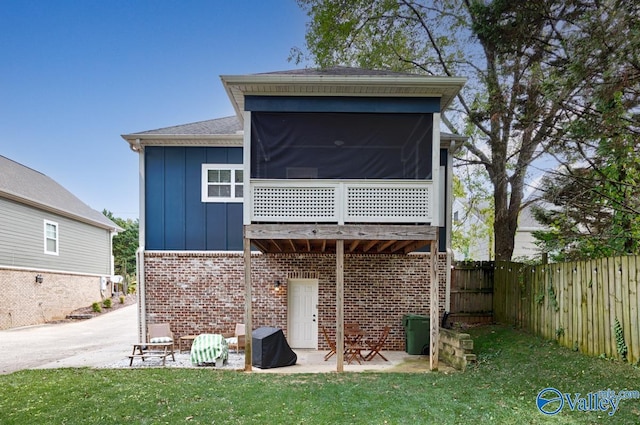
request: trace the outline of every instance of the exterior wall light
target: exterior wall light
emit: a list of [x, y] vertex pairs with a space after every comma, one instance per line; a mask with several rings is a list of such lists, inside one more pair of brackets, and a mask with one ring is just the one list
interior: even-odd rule
[[281, 283], [279, 280], [276, 280], [274, 284], [274, 290], [276, 291], [280, 291]]
[[41, 274], [37, 274], [35, 277], [35, 282], [40, 284], [43, 283], [43, 276]]

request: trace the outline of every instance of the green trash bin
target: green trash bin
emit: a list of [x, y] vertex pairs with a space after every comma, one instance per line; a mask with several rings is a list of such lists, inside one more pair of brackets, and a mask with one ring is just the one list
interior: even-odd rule
[[409, 354], [416, 355], [425, 354], [429, 355], [430, 331], [430, 320], [429, 316], [418, 315], [414, 314], [407, 314], [403, 316], [403, 324], [405, 331], [405, 351]]

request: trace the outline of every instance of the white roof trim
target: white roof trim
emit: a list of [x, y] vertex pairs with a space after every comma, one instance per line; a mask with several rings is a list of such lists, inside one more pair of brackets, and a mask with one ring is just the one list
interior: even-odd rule
[[72, 219], [76, 221], [81, 222], [113, 232], [120, 232], [125, 230], [115, 224], [111, 226], [105, 223], [72, 213], [42, 202], [8, 191], [0, 190], [0, 197], [25, 205], [33, 207], [64, 217]]
[[243, 147], [243, 134], [234, 134], [206, 135], [197, 135], [187, 134], [183, 135], [169, 134], [165, 135], [153, 134], [130, 134], [120, 136], [129, 143], [132, 150], [137, 152], [145, 146], [201, 146], [224, 147]]
[[220, 75], [221, 80], [239, 118], [243, 119], [244, 101], [244, 95], [285, 96], [289, 95], [304, 96], [349, 96], [372, 97], [441, 97], [441, 110], [445, 110], [465, 84], [466, 78], [457, 77], [427, 76], [412, 75], [406, 76], [384, 75], [302, 75], [280, 74], [260, 74], [256, 75]]

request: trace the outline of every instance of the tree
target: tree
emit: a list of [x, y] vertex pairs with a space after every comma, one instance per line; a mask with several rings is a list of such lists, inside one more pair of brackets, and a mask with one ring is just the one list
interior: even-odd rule
[[[451, 232], [451, 247], [456, 253], [456, 260], [470, 261], [486, 259], [478, 256], [482, 255], [487, 248], [487, 258], [491, 258], [492, 236], [491, 227], [493, 210], [490, 206], [490, 202], [480, 194], [469, 193], [467, 189], [474, 190], [475, 187], [472, 176], [466, 175], [465, 180], [470, 183], [465, 188], [459, 176], [454, 175], [453, 180], [454, 214]], [[458, 206], [463, 206], [458, 211]]]
[[[554, 206], [549, 210], [537, 210], [538, 219], [549, 226], [552, 230], [536, 234], [545, 250], [556, 253], [556, 259], [581, 259], [640, 252], [640, 145], [637, 140], [640, 133], [640, 122], [638, 114], [640, 103], [640, 63], [638, 52], [640, 41], [640, 5], [633, 2], [604, 2], [597, 10], [587, 11], [575, 25], [581, 29], [568, 35], [562, 42], [573, 55], [559, 57], [556, 72], [550, 77], [554, 84], [567, 86], [577, 82], [577, 90], [559, 100], [568, 117], [563, 123], [565, 138], [554, 150], [554, 156], [562, 165], [558, 172], [547, 179], [543, 188], [543, 200]], [[548, 90], [548, 97], [557, 96], [552, 90]]]
[[113, 237], [113, 253], [115, 265], [115, 273], [124, 277], [128, 280], [130, 276], [135, 276], [136, 272], [136, 254], [139, 244], [139, 223], [138, 219], [134, 220], [130, 219], [125, 219], [114, 217], [112, 213], [105, 209], [103, 214], [119, 226], [125, 230]]
[[545, 179], [541, 188], [543, 201], [552, 207], [534, 209], [535, 218], [551, 230], [533, 234], [545, 251], [552, 253], [555, 261], [577, 260], [627, 254], [640, 254], [640, 146], [637, 142], [637, 121], [622, 100], [622, 94], [618, 93], [611, 99], [594, 103], [594, 110], [583, 114], [568, 126], [568, 133], [573, 135], [574, 154], [570, 156], [582, 166], [575, 166], [565, 163], [559, 171]]
[[[588, 168], [575, 168], [566, 170], [545, 178], [540, 189], [544, 193], [541, 198], [543, 205], [532, 207], [534, 218], [550, 230], [533, 232], [543, 251], [549, 253], [551, 259], [558, 262], [591, 259], [631, 253], [640, 253], [638, 249], [638, 232], [640, 228], [637, 213], [630, 214], [626, 211], [609, 207], [611, 203], [602, 195], [610, 189], [613, 184], [603, 182], [598, 173]], [[613, 191], [621, 195], [625, 191]], [[636, 190], [636, 200], [640, 192]]]
[[570, 118], [571, 113], [563, 109], [565, 98], [581, 95], [582, 81], [557, 78], [577, 44], [565, 42], [582, 31], [585, 18], [613, 8], [615, 2], [538, 0], [522, 2], [506, 0], [483, 1], [477, 0], [444, 0], [437, 2], [402, 0], [297, 0], [311, 18], [306, 37], [306, 51], [294, 49], [291, 57], [297, 61], [312, 60], [321, 67], [340, 65], [387, 69], [431, 75], [468, 76], [470, 81], [459, 95], [453, 113], [461, 116], [442, 114], [443, 121], [452, 131], [469, 136], [459, 159], [466, 164], [482, 167], [491, 187], [494, 209], [495, 256], [499, 260], [509, 260], [512, 256], [519, 212], [523, 206], [523, 195], [529, 166], [544, 153], [556, 149], [563, 139], [566, 128], [561, 124]]

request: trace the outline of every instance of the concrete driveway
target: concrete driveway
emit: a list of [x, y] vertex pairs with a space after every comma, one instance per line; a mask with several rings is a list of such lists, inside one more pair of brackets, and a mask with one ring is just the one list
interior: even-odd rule
[[101, 366], [123, 359], [129, 354], [133, 343], [137, 342], [137, 305], [133, 304], [94, 318], [80, 321], [26, 327], [0, 331], [0, 374], [5, 374], [24, 369], [71, 367], [88, 367]]

